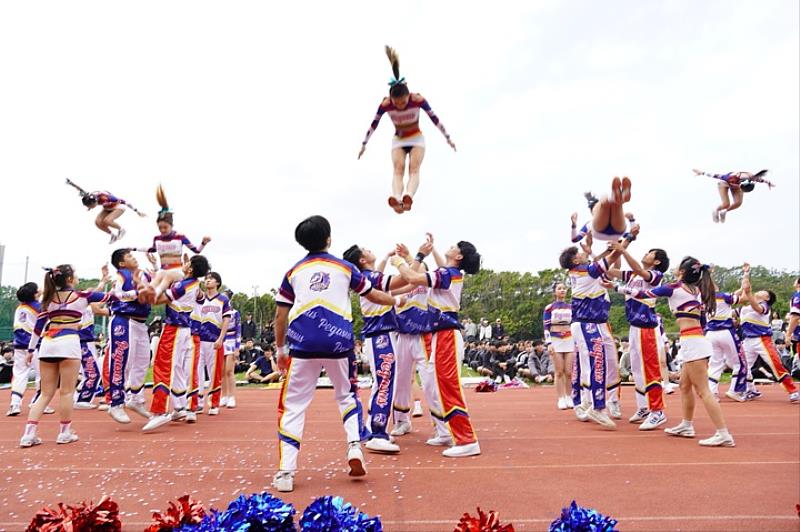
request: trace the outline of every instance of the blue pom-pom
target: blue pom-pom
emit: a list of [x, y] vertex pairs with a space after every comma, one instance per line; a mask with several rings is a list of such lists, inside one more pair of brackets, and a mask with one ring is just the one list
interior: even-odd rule
[[296, 511], [292, 505], [265, 492], [260, 494], [254, 494], [248, 497], [242, 495], [230, 503], [227, 509], [223, 512], [213, 510], [200, 524], [181, 528], [179, 532], [214, 532], [218, 531], [229, 532], [297, 532], [293, 519]]
[[359, 532], [382, 532], [382, 524], [378, 517], [371, 518], [353, 507], [350, 503], [346, 503], [341, 497], [324, 496], [316, 499], [307, 507], [302, 516], [300, 522], [301, 532], [327, 532], [336, 531]]
[[581, 507], [573, 500], [569, 508], [564, 508], [559, 519], [552, 522], [549, 528], [549, 532], [616, 532], [617, 520], [603, 515], [593, 509]]

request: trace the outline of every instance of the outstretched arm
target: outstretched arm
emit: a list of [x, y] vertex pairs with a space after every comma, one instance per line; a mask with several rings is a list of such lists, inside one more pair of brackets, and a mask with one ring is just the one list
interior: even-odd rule
[[453, 149], [455, 152], [456, 147], [443, 125], [436, 114], [435, 114], [427, 101], [420, 95], [415, 95], [415, 99], [418, 98], [421, 102], [420, 106], [426, 113], [429, 117], [432, 122], [440, 131], [445, 137], [448, 143]]
[[359, 160], [365, 151], [366, 146], [373, 133], [375, 132], [385, 111], [384, 105], [385, 101], [379, 105], [379, 107], [362, 143], [361, 149], [358, 155]]

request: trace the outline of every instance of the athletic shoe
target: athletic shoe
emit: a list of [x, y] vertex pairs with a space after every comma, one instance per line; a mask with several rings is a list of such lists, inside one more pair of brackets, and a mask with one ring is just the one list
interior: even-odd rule
[[123, 424], [127, 424], [131, 422], [130, 418], [125, 411], [123, 406], [121, 405], [119, 406], [114, 406], [109, 409], [108, 413], [114, 421]]
[[120, 240], [124, 237], [126, 233], [124, 229], [125, 228], [120, 228], [117, 235], [117, 239], [115, 240]]
[[674, 393], [676, 389], [680, 386], [670, 382], [668, 382], [663, 385], [663, 389], [664, 393], [669, 395]]
[[143, 403], [136, 402], [132, 401], [125, 402], [125, 408], [134, 412], [146, 419], [151, 419], [152, 415], [147, 409]]
[[747, 396], [743, 393], [739, 393], [732, 390], [728, 390], [725, 395], [732, 400], [736, 401], [737, 402], [743, 402], [747, 401]]
[[190, 412], [186, 412], [185, 419], [186, 422], [191, 424], [197, 422], [197, 416], [196, 412], [192, 411], [188, 411]]
[[380, 438], [372, 438], [364, 445], [368, 450], [373, 452], [385, 454], [395, 454], [400, 451], [400, 447], [397, 445], [386, 439]]
[[611, 416], [615, 419], [622, 419], [622, 416], [619, 402], [615, 401], [611, 401], [608, 405], [608, 410]]
[[211, 407], [208, 412], [208, 415], [211, 416], [215, 416], [219, 414], [219, 408], [213, 407]]
[[720, 218], [719, 211], [715, 208], [712, 212], [712, 219], [714, 223], [718, 223], [720, 222]]
[[454, 442], [451, 437], [447, 436], [437, 436], [430, 437], [426, 442], [426, 444], [432, 446], [452, 446]]
[[719, 222], [721, 223], [725, 223], [726, 219], [726, 210], [721, 210], [719, 213]]
[[8, 411], [6, 412], [6, 416], [16, 416], [20, 414], [21, 412], [21, 405], [15, 404], [17, 405], [10, 405]]
[[609, 430], [616, 430], [616, 426], [615, 422], [611, 419], [605, 411], [592, 408], [587, 411], [589, 419], [597, 423], [603, 427]]
[[220, 407], [227, 407], [227, 406], [229, 398], [230, 397], [224, 396], [220, 398]]
[[647, 419], [650, 413], [649, 409], [645, 408], [639, 408], [634, 415], [629, 418], [629, 422], [636, 424], [641, 423]]
[[105, 403], [100, 403], [98, 406], [98, 411], [105, 411], [109, 410], [110, 406], [109, 404]]
[[64, 432], [60, 432], [57, 437], [56, 442], [58, 444], [67, 444], [75, 442], [79, 440], [78, 435], [74, 432], [70, 430]]
[[363, 454], [361, 450], [359, 442], [351, 442], [348, 447], [347, 457], [349, 469], [348, 475], [354, 477], [360, 477], [365, 476], [367, 472]]
[[735, 443], [734, 440], [730, 434], [724, 436], [717, 432], [709, 438], [698, 441], [699, 445], [703, 446], [720, 447], [735, 447]]
[[745, 393], [745, 397], [746, 401], [751, 401], [760, 398], [762, 394], [759, 391], [755, 390], [750, 390]]
[[585, 191], [584, 196], [587, 201], [587, 204], [590, 211], [592, 211], [593, 207], [598, 203], [599, 199], [590, 192], [586, 192]]
[[412, 430], [412, 424], [408, 421], [402, 421], [395, 425], [395, 426], [390, 433], [391, 436], [401, 436], [410, 433]]
[[48, 406], [47, 405], [43, 411], [43, 414], [53, 414], [57, 411], [52, 407]]
[[665, 429], [664, 428], [664, 432], [670, 435], [683, 437], [688, 438], [695, 438], [695, 431], [693, 426], [687, 426], [682, 423], [674, 427]]
[[38, 445], [42, 444], [42, 439], [35, 435], [28, 436], [24, 436], [21, 438], [19, 446], [22, 448], [27, 448]]
[[407, 194], [403, 196], [402, 201], [402, 206], [404, 211], [410, 211], [413, 204], [413, 198], [409, 195]]
[[794, 392], [789, 395], [789, 401], [792, 403], [796, 403], [800, 402], [800, 392]]
[[574, 406], [574, 412], [577, 419], [582, 422], [585, 422], [589, 420], [589, 416], [585, 407], [581, 405]]
[[235, 397], [229, 397], [226, 406], [227, 408], [231, 408], [231, 409], [236, 407], [236, 401]]
[[571, 397], [569, 396], [564, 396], [563, 398], [566, 409], [570, 409], [574, 408], [574, 404]]
[[630, 202], [631, 198], [631, 180], [627, 177], [623, 177], [622, 182], [621, 195], [622, 193], [622, 203]]
[[642, 431], [648, 431], [653, 430], [658, 427], [666, 423], [667, 419], [664, 413], [660, 411], [654, 411], [649, 413], [646, 420], [640, 425], [639, 430]]
[[415, 401], [414, 403], [414, 407], [412, 413], [412, 417], [422, 417], [424, 414], [420, 401]]
[[559, 410], [563, 410], [567, 409], [566, 404], [565, 406], [564, 398], [563, 397], [559, 397], [557, 403], [557, 407]]
[[179, 409], [181, 410], [176, 410], [172, 412], [171, 416], [171, 420], [174, 421], [184, 421], [187, 415], [187, 411], [184, 409]]
[[79, 401], [74, 403], [73, 408], [77, 410], [85, 410], [96, 409], [97, 407], [98, 406], [92, 403], [83, 401]]
[[112, 244], [116, 242], [119, 237], [116, 234], [112, 233], [111, 234], [109, 244]]
[[294, 488], [293, 484], [294, 476], [294, 472], [288, 471], [278, 471], [273, 478], [272, 485], [277, 491], [282, 492], [292, 492]]
[[478, 442], [467, 444], [453, 446], [443, 451], [442, 455], [446, 457], [465, 457], [479, 455], [481, 452], [480, 447]]
[[146, 433], [156, 430], [156, 429], [168, 424], [172, 421], [172, 415], [168, 414], [162, 414], [158, 415], [154, 415], [150, 419], [144, 426], [141, 430]]

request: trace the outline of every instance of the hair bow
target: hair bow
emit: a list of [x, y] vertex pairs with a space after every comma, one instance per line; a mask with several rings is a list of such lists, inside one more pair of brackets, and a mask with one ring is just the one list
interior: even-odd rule
[[402, 77], [398, 79], [392, 77], [388, 83], [390, 87], [392, 87], [399, 84], [405, 84], [406, 82], [405, 77]]

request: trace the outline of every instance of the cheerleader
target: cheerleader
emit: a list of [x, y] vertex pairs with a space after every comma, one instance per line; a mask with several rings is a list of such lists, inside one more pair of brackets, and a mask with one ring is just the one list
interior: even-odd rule
[[157, 217], [157, 224], [160, 234], [154, 237], [152, 246], [148, 248], [131, 248], [135, 251], [140, 251], [148, 253], [157, 253], [160, 261], [160, 267], [153, 280], [152, 285], [155, 290], [155, 295], [151, 302], [155, 301], [172, 283], [182, 280], [184, 276], [182, 269], [183, 264], [182, 257], [184, 246], [197, 254], [201, 253], [205, 246], [211, 241], [210, 237], [203, 237], [200, 247], [193, 245], [186, 236], [174, 231], [173, 224], [173, 214], [170, 210], [163, 188], [159, 185], [156, 195], [158, 203], [161, 207]]
[[[223, 345], [225, 354], [221, 391], [220, 407], [232, 408], [236, 408], [235, 390], [236, 386], [235, 373], [235, 367], [239, 357], [239, 352], [241, 344], [241, 320], [239, 311], [231, 307], [231, 311], [228, 328], [225, 336]], [[232, 290], [227, 290], [225, 294], [231, 302], [234, 294]]]
[[592, 221], [585, 224], [578, 230], [577, 225], [578, 213], [573, 213], [571, 217], [571, 239], [573, 243], [577, 243], [590, 233], [598, 240], [612, 241], [617, 240], [627, 234], [630, 221], [632, 233], [635, 222], [633, 214], [624, 212], [623, 205], [631, 200], [631, 180], [627, 177], [614, 177], [611, 186], [611, 194], [603, 197], [599, 200], [589, 192], [585, 194], [588, 202], [588, 206], [592, 214]]
[[[425, 111], [433, 123], [442, 133], [455, 152], [456, 146], [425, 98], [417, 93], [410, 93], [404, 77], [400, 77], [399, 57], [395, 50], [387, 45], [385, 49], [392, 67], [393, 77], [389, 83], [389, 96], [382, 101], [363, 141], [358, 156], [359, 160], [365, 151], [367, 143], [377, 127], [384, 113], [388, 113], [395, 127], [395, 134], [392, 144], [392, 161], [394, 170], [392, 188], [392, 194], [387, 201], [397, 214], [411, 210], [413, 198], [419, 186], [419, 173], [425, 152], [425, 140], [419, 126], [419, 118], [420, 110]], [[406, 159], [408, 159], [408, 182], [404, 190], [403, 178], [405, 173]]]
[[[28, 345], [29, 361], [41, 337], [42, 341], [39, 353], [41, 380], [41, 398], [33, 404], [19, 446], [25, 448], [41, 444], [42, 440], [37, 434], [38, 424], [44, 408], [58, 391], [59, 396], [58, 411], [60, 418], [60, 429], [56, 440], [57, 444], [68, 444], [79, 440], [78, 436], [71, 428], [73, 401], [82, 355], [79, 334], [83, 312], [90, 304], [117, 300], [116, 296], [108, 293], [90, 291], [77, 291], [73, 288], [79, 282], [71, 265], [64, 264], [47, 270], [44, 281], [44, 291], [39, 315]], [[135, 290], [124, 294], [125, 299], [134, 300], [139, 294]]]
[[799, 351], [798, 346], [800, 342], [800, 278], [796, 278], [794, 285], [794, 292], [790, 300], [790, 308], [789, 319], [785, 335], [787, 345], [790, 351], [794, 356], [798, 356]]
[[669, 435], [690, 438], [696, 437], [693, 422], [695, 403], [695, 393], [701, 399], [708, 414], [717, 430], [711, 437], [698, 441], [701, 446], [711, 446], [734, 447], [735, 443], [727, 427], [720, 405], [715, 399], [708, 386], [708, 360], [713, 350], [710, 341], [704, 336], [702, 326], [703, 312], [713, 315], [716, 309], [715, 289], [708, 265], [703, 264], [693, 257], [684, 257], [675, 273], [677, 282], [647, 290], [634, 290], [630, 287], [617, 286], [617, 291], [632, 296], [636, 299], [666, 297], [679, 327], [681, 340], [680, 353], [682, 360], [680, 383], [683, 419], [679, 425], [664, 430]]
[[574, 361], [574, 353], [575, 345], [571, 332], [572, 313], [570, 304], [565, 301], [567, 290], [565, 283], [557, 283], [554, 289], [555, 300], [546, 306], [543, 313], [543, 323], [545, 343], [554, 365], [555, 371], [554, 381], [558, 398], [557, 407], [562, 410], [572, 408], [571, 389], [570, 385], [572, 378], [571, 374]]
[[709, 386], [714, 396], [718, 397], [719, 380], [726, 366], [731, 368], [732, 376], [729, 388], [725, 395], [734, 401], [743, 402], [747, 400], [746, 395], [748, 381], [752, 380], [738, 333], [734, 324], [735, 306], [740, 302], [741, 289], [732, 293], [720, 292], [715, 283], [716, 311], [713, 316], [709, 317], [705, 326], [705, 334], [711, 343], [713, 349], [708, 371]]
[[[399, 271], [402, 277], [411, 285], [430, 287], [429, 314], [431, 333], [424, 335], [431, 340], [430, 359], [426, 369], [428, 382], [437, 384], [425, 398], [433, 414], [446, 423], [455, 445], [443, 451], [445, 457], [464, 457], [481, 454], [480, 446], [468, 412], [460, 380], [460, 371], [464, 350], [458, 315], [463, 287], [464, 273], [475, 274], [480, 270], [481, 257], [474, 245], [466, 241], [461, 241], [450, 247], [443, 257], [435, 248], [432, 236], [428, 234], [427, 247], [423, 245], [416, 261], [423, 261], [427, 250], [432, 254], [439, 268], [434, 271], [424, 272], [416, 271], [407, 265], [401, 256], [392, 257], [391, 262]], [[444, 441], [432, 444], [430, 439], [428, 444], [443, 445]]]
[[28, 348], [33, 330], [41, 307], [37, 299], [39, 295], [38, 284], [30, 282], [23, 285], [18, 289], [16, 295], [19, 302], [14, 314], [13, 334], [14, 360], [12, 375], [10, 407], [5, 415], [10, 416], [18, 416], [21, 412], [21, 405], [23, 397], [28, 385], [30, 371], [34, 369], [38, 379], [39, 372], [35, 369], [38, 365], [37, 361], [28, 356]]
[[737, 209], [743, 204], [744, 193], [751, 192], [755, 187], [755, 183], [764, 183], [771, 189], [776, 185], [765, 179], [768, 170], [764, 169], [754, 174], [749, 172], [729, 172], [725, 174], [716, 174], [708, 173], [694, 168], [693, 171], [696, 176], [705, 176], [719, 180], [718, 189], [722, 203], [712, 211], [712, 218], [715, 223], [725, 223], [727, 212]]
[[[742, 297], [750, 304], [742, 308], [741, 313], [742, 331], [744, 338], [744, 351], [748, 367], [751, 372], [756, 359], [761, 358], [770, 369], [776, 381], [780, 383], [789, 396], [790, 403], [800, 403], [800, 393], [793, 381], [791, 376], [782, 363], [773, 342], [770, 324], [771, 309], [776, 300], [775, 294], [769, 290], [763, 290], [753, 293], [750, 279], [750, 266], [746, 263], [743, 268]], [[754, 393], [755, 387], [750, 384]]]
[[[101, 191], [87, 192], [67, 178], [66, 183], [77, 189], [81, 196], [82, 203], [89, 211], [100, 205], [101, 211], [96, 218], [95, 223], [96, 227], [111, 236], [109, 243], [113, 243], [120, 239], [125, 235], [125, 230], [115, 221], [124, 213], [124, 206], [136, 213], [142, 218], [146, 215], [139, 211], [131, 204], [107, 191]], [[117, 230], [116, 235], [111, 229]]]

